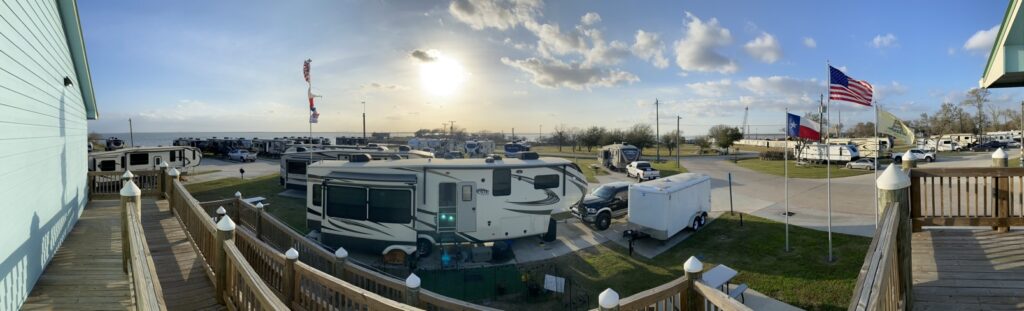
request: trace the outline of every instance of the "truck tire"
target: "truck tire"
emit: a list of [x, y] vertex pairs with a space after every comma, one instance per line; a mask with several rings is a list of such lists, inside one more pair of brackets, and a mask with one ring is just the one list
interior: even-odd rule
[[596, 229], [600, 231], [606, 230], [610, 227], [611, 217], [610, 213], [606, 212], [600, 212], [596, 218], [594, 224]]
[[549, 224], [548, 231], [542, 236], [542, 240], [545, 242], [551, 242], [556, 240], [557, 238], [557, 222], [553, 219], [549, 219]]
[[417, 239], [417, 255], [420, 257], [428, 257], [431, 253], [433, 244], [429, 240], [424, 238], [419, 238], [421, 239]]
[[934, 162], [934, 158], [930, 157], [926, 157], [926, 161], [929, 162]]

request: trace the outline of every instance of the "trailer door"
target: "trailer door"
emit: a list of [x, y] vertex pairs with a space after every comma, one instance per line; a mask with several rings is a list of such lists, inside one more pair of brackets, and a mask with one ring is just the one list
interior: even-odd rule
[[475, 182], [461, 182], [459, 185], [459, 196], [457, 202], [456, 230], [460, 232], [475, 232], [476, 230], [477, 219], [475, 187]]

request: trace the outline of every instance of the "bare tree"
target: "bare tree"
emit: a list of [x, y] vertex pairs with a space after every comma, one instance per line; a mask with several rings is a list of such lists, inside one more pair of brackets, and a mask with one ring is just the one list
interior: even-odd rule
[[556, 126], [552, 135], [552, 140], [558, 147], [558, 151], [561, 152], [562, 150], [562, 146], [568, 142], [569, 134], [569, 130], [563, 123], [562, 125]]
[[968, 106], [976, 109], [976, 125], [974, 133], [979, 134], [985, 130], [985, 124], [986, 122], [984, 112], [985, 103], [988, 102], [989, 91], [984, 88], [975, 88], [968, 91], [965, 99], [961, 102], [960, 106]]

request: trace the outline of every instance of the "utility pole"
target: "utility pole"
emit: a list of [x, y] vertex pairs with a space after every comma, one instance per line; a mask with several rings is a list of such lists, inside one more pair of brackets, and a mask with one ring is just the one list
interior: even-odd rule
[[[680, 131], [680, 123], [681, 117], [677, 115], [677, 130], [675, 138], [676, 150], [676, 163], [677, 168], [679, 168], [681, 164], [680, 163], [680, 146], [681, 144], [680, 139], [682, 135]], [[1024, 103], [1022, 103], [1022, 107], [1024, 107]]]
[[362, 101], [363, 108], [362, 117], [362, 125], [363, 139], [365, 143], [367, 141], [366, 128], [366, 109], [365, 101]]
[[131, 118], [129, 118], [129, 123], [130, 141], [130, 147], [134, 147], [133, 135], [133, 131], [132, 122]]
[[660, 139], [661, 141], [660, 132], [659, 124], [660, 126], [659, 113], [659, 102], [657, 98], [655, 102], [656, 110], [656, 132], [655, 143], [657, 148], [656, 157], [656, 162], [660, 162]]
[[542, 136], [542, 125], [539, 125], [539, 129], [537, 141], [538, 141], [538, 144], [541, 140]]

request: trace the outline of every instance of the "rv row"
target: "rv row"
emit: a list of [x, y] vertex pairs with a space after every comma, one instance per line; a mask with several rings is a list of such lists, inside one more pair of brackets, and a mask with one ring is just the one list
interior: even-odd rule
[[[863, 156], [859, 147], [850, 140], [842, 139], [829, 144], [817, 143], [805, 143], [801, 144], [794, 141], [761, 141], [777, 143], [781, 145], [766, 145], [766, 147], [781, 148], [786, 147], [791, 148], [797, 160], [808, 162], [829, 162], [844, 163], [858, 160]], [[598, 151], [597, 160], [603, 166], [612, 170], [626, 171], [630, 164], [641, 160], [641, 149], [626, 143], [618, 143], [604, 146]], [[872, 151], [881, 149], [880, 157], [887, 157], [890, 153], [891, 138], [879, 138], [875, 144], [867, 144]]]

